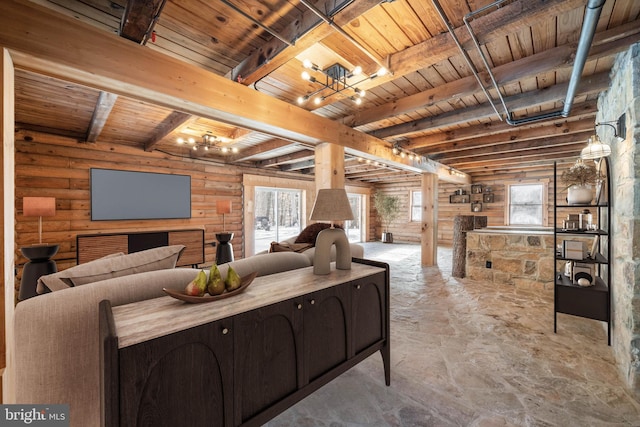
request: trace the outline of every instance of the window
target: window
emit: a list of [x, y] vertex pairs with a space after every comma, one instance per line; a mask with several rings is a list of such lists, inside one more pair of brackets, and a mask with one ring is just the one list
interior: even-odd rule
[[507, 205], [507, 225], [533, 225], [540, 226], [544, 225], [547, 211], [547, 185], [544, 183], [515, 183], [506, 185], [508, 201]]
[[345, 221], [344, 228], [350, 242], [362, 242], [363, 240], [362, 215], [362, 211], [363, 195], [349, 193], [348, 198], [354, 217], [354, 219], [350, 221]]
[[410, 220], [413, 222], [418, 222], [422, 220], [422, 190], [412, 190], [411, 193], [411, 215]]
[[291, 237], [297, 236], [301, 230], [300, 226], [302, 190], [287, 190], [272, 188], [256, 187], [255, 194], [255, 218], [254, 231], [255, 251], [268, 250], [272, 241], [281, 241]]

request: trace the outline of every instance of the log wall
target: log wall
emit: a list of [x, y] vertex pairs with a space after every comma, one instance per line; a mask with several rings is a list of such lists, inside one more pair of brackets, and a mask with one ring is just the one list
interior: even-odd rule
[[[552, 161], [548, 165], [544, 165], [519, 171], [491, 171], [473, 176], [473, 184], [479, 184], [490, 187], [494, 197], [494, 203], [483, 203], [483, 210], [477, 213], [471, 212], [471, 203], [451, 203], [449, 198], [459, 187], [470, 193], [470, 185], [464, 185], [452, 184], [440, 181], [438, 185], [438, 244], [448, 246], [452, 245], [454, 219], [456, 215], [476, 215], [487, 216], [487, 222], [489, 226], [505, 226], [505, 182], [512, 182], [521, 181], [525, 182], [545, 180], [549, 181], [549, 192], [548, 217], [553, 219], [553, 166]], [[415, 180], [379, 185], [378, 189], [388, 194], [401, 197], [402, 213], [400, 218], [391, 225], [389, 230], [393, 233], [396, 242], [420, 243], [420, 223], [410, 221], [410, 191], [420, 189], [420, 179]], [[376, 240], [380, 239], [382, 231], [380, 223], [376, 221], [375, 235]]]
[[[224, 199], [232, 199], [232, 213], [225, 216], [226, 230], [235, 233], [233, 243], [235, 255], [241, 257], [243, 252], [242, 203], [242, 171], [236, 167], [188, 158], [181, 158], [156, 152], [147, 152], [122, 145], [78, 143], [74, 140], [41, 133], [21, 131], [16, 135], [16, 200], [16, 255], [18, 270], [27, 261], [19, 251], [20, 247], [38, 242], [38, 218], [25, 218], [22, 214], [22, 199], [26, 196], [56, 197], [56, 216], [43, 219], [43, 242], [59, 244], [60, 248], [55, 258], [60, 270], [76, 264], [76, 235], [112, 231], [143, 231], [194, 228], [203, 228], [205, 232], [205, 242], [215, 241], [214, 233], [222, 231], [222, 216], [216, 213], [216, 201]], [[90, 185], [89, 172], [91, 167], [150, 172], [183, 174], [191, 176], [191, 201], [192, 217], [188, 219], [153, 220], [90, 221]], [[205, 259], [210, 260], [215, 259], [215, 247], [205, 243]]]

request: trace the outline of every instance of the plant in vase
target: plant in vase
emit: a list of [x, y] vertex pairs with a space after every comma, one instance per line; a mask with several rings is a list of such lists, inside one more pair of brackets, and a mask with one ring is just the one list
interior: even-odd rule
[[396, 196], [391, 196], [377, 191], [374, 195], [374, 205], [383, 225], [382, 242], [387, 243], [393, 243], [393, 235], [388, 230], [389, 225], [400, 215], [400, 199]]
[[582, 159], [578, 159], [576, 163], [562, 173], [561, 180], [568, 192], [566, 201], [570, 204], [589, 204], [593, 198], [592, 186], [596, 184], [598, 180], [598, 173], [595, 165], [587, 164], [582, 161]]

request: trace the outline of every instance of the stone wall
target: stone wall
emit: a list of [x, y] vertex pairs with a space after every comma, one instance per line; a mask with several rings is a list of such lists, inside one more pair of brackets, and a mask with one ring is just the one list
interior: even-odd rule
[[[527, 289], [553, 291], [554, 266], [553, 251], [554, 238], [552, 233], [500, 232], [501, 231], [492, 232], [488, 230], [467, 231], [466, 276], [473, 279], [513, 285], [518, 288]], [[491, 268], [487, 267], [487, 261], [491, 262]]]
[[621, 371], [630, 388], [640, 397], [640, 152], [637, 147], [640, 141], [640, 44], [635, 44], [627, 51], [618, 55], [611, 73], [611, 84], [609, 90], [599, 96], [597, 122], [608, 122], [617, 120], [621, 115], [626, 114], [626, 139], [621, 142], [616, 141], [611, 126], [598, 126], [597, 131], [602, 140], [610, 144], [612, 149], [611, 161], [612, 177], [612, 247], [613, 257], [611, 265], [612, 270], [613, 320], [613, 349]]

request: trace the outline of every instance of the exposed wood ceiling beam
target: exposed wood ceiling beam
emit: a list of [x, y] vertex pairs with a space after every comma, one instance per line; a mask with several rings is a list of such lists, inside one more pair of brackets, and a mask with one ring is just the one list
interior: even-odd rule
[[[478, 120], [487, 119], [495, 115], [493, 108], [487, 102], [478, 106], [450, 112], [435, 116], [404, 123], [373, 131], [369, 134], [381, 138], [400, 137], [440, 127], [462, 124], [470, 120]], [[543, 89], [527, 92], [504, 98], [511, 112], [540, 106], [547, 103], [559, 102], [563, 100], [567, 91], [568, 83], [563, 83]], [[582, 78], [578, 88], [577, 96], [597, 93], [607, 88], [609, 83], [608, 71]]]
[[305, 160], [298, 162], [291, 163], [285, 164], [280, 165], [279, 169], [282, 171], [308, 170], [309, 171], [313, 169], [315, 165], [315, 159], [311, 159], [309, 160]]
[[274, 157], [270, 159], [261, 161], [254, 162], [256, 166], [261, 167], [278, 166], [282, 164], [294, 162], [302, 160], [313, 159], [314, 157], [314, 152], [305, 149], [297, 152], [281, 156]]
[[[278, 137], [313, 145], [323, 142], [336, 144], [365, 157], [377, 158], [415, 172], [443, 173], [446, 169], [431, 161], [419, 163], [395, 157], [386, 142], [251, 89], [139, 45], [129, 43], [118, 37], [31, 3], [14, 0], [0, 1], [0, 45], [8, 48], [16, 67], [59, 78], [157, 105]], [[83, 37], [77, 37], [78, 31], [82, 31]], [[149, 73], [152, 69], [158, 72]]]
[[[415, 94], [344, 117], [340, 121], [349, 126], [356, 127], [406, 113], [438, 103], [472, 95], [481, 91], [474, 76], [468, 76]], [[577, 43], [570, 43], [565, 45], [554, 48], [493, 68], [492, 71], [499, 85], [504, 86], [524, 78], [533, 77], [539, 74], [557, 69], [570, 68], [573, 64]], [[630, 45], [640, 40], [640, 22], [632, 22], [616, 28], [596, 34], [594, 38], [594, 43], [587, 60], [594, 60], [615, 54], [625, 49]], [[490, 85], [490, 80], [487, 72], [480, 72], [482, 80]]]
[[196, 118], [190, 114], [174, 111], [157, 127], [154, 133], [144, 145], [144, 151], [152, 151], [159, 142], [174, 131], [179, 127], [191, 120], [196, 120]]
[[538, 122], [520, 126], [516, 128], [504, 122], [490, 122], [479, 125], [453, 129], [428, 135], [413, 138], [407, 143], [401, 145], [405, 148], [411, 151], [426, 148], [425, 152], [429, 152], [431, 147], [440, 145], [449, 144], [454, 148], [460, 144], [453, 144], [462, 141], [476, 138], [480, 135], [485, 135], [489, 136], [512, 132], [516, 129], [521, 130], [530, 130], [552, 126], [556, 127], [571, 126], [576, 126], [569, 124], [582, 120], [591, 120], [592, 126], [595, 122], [595, 118], [597, 111], [596, 101], [592, 101], [574, 105], [572, 116], [567, 118], [560, 118], [543, 122]]
[[86, 137], [86, 142], [95, 142], [102, 131], [107, 120], [116, 101], [119, 96], [107, 92], [101, 91], [98, 98], [87, 132]]
[[[239, 81], [246, 85], [254, 83], [267, 75], [309, 47], [333, 33], [334, 30], [324, 23], [310, 10], [306, 10], [298, 19], [288, 25], [280, 34], [284, 38], [295, 43], [292, 47], [274, 37], [262, 46], [229, 73], [229, 79]], [[334, 22], [340, 26], [345, 25], [368, 10], [380, 4], [381, 0], [356, 0], [334, 16]], [[322, 0], [314, 5], [322, 10], [334, 8], [336, 2], [332, 0]]]
[[283, 148], [297, 143], [280, 139], [271, 139], [271, 140], [249, 147], [236, 154], [227, 157], [229, 162], [240, 162], [250, 160], [254, 157], [259, 155], [262, 156], [268, 156], [270, 152], [276, 151]]
[[582, 141], [574, 144], [551, 147], [546, 148], [542, 154], [540, 150], [528, 150], [516, 151], [505, 154], [503, 153], [485, 156], [481, 159], [474, 157], [458, 159], [450, 162], [450, 166], [457, 168], [465, 169], [468, 167], [474, 167], [498, 165], [502, 165], [517, 162], [523, 163], [524, 162], [542, 160], [554, 160], [563, 156], [576, 158], [576, 153], [579, 153], [580, 149], [587, 145]]
[[120, 35], [139, 44], [144, 44], [149, 36], [160, 12], [166, 0], [128, 0], [124, 13], [121, 20], [120, 29]]
[[[535, 140], [539, 138], [549, 138], [578, 134], [587, 131], [593, 133], [594, 125], [593, 119], [586, 119], [581, 121], [560, 123], [556, 125], [546, 126], [541, 126], [525, 129], [512, 127], [510, 132], [494, 134], [486, 136], [479, 133], [475, 135], [483, 135], [476, 138], [459, 141], [436, 144], [421, 149], [419, 154], [426, 155], [435, 160], [440, 155], [444, 153], [452, 153], [496, 145], [526, 141]], [[477, 130], [481, 130], [481, 126], [474, 126]]]
[[593, 135], [592, 131], [583, 131], [572, 135], [568, 135], [545, 137], [541, 137], [529, 140], [499, 144], [495, 144], [480, 148], [472, 148], [433, 155], [432, 159], [449, 164], [453, 161], [457, 161], [461, 159], [469, 160], [475, 158], [482, 160], [488, 156], [492, 157], [497, 154], [504, 154], [508, 156], [514, 153], [523, 153], [527, 151], [534, 151], [539, 154], [542, 147], [546, 152], [548, 147], [557, 147], [565, 145], [579, 144], [586, 145], [589, 137]]

